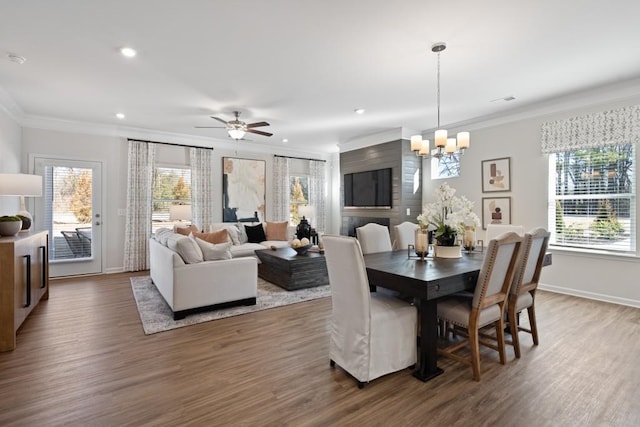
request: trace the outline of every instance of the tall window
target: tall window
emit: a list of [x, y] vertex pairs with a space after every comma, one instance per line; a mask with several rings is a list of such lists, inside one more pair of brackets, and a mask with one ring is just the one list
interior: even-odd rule
[[296, 226], [302, 218], [299, 212], [300, 207], [309, 204], [309, 176], [304, 175], [302, 176], [289, 176], [290, 184], [290, 210], [289, 223]]
[[635, 235], [636, 229], [635, 206], [635, 153], [634, 144], [621, 144], [559, 152], [550, 155], [550, 195], [549, 226], [552, 231], [551, 243], [560, 246], [585, 248], [617, 252], [635, 252]]
[[153, 192], [152, 231], [154, 232], [158, 229], [164, 227], [171, 227], [179, 222], [170, 220], [170, 205], [191, 205], [191, 170], [187, 168], [163, 167], [156, 167], [154, 175]]

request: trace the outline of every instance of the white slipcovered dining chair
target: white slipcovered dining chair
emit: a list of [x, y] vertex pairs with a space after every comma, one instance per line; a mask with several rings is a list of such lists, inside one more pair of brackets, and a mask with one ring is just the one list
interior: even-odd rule
[[391, 240], [388, 227], [374, 223], [368, 223], [363, 226], [356, 228], [356, 235], [361, 247], [363, 254], [391, 251], [392, 247]]
[[[520, 358], [519, 331], [531, 333], [534, 345], [538, 345], [538, 335], [535, 311], [535, 296], [550, 236], [549, 232], [543, 228], [535, 228], [525, 234], [510, 292], [507, 309], [509, 329], [512, 337], [510, 344], [513, 345], [516, 358]], [[523, 309], [527, 309], [530, 329], [520, 326], [518, 315]]]
[[[439, 321], [452, 326], [455, 332], [462, 331], [467, 338], [453, 343], [444, 348], [437, 349], [439, 354], [457, 361], [470, 364], [472, 368], [474, 380], [480, 381], [480, 358], [479, 347], [480, 343], [499, 352], [501, 364], [506, 364], [504, 329], [504, 316], [510, 288], [516, 267], [517, 259], [521, 244], [523, 239], [514, 232], [509, 232], [501, 235], [489, 242], [488, 248], [485, 254], [472, 299], [463, 297], [452, 297], [439, 302], [437, 309]], [[497, 341], [497, 346], [493, 342], [479, 341], [479, 330], [490, 324], [494, 324]], [[455, 353], [466, 345], [470, 347], [471, 357], [464, 357]]]
[[344, 369], [356, 379], [360, 389], [366, 383], [381, 376], [415, 365], [417, 357], [417, 311], [415, 307], [401, 300], [385, 295], [370, 292], [366, 270], [360, 245], [355, 238], [343, 236], [325, 235], [323, 240], [332, 299], [332, 309], [329, 356], [332, 368], [336, 364]]
[[406, 221], [394, 226], [394, 231], [395, 235], [393, 247], [394, 250], [407, 250], [409, 244], [414, 245], [415, 243], [415, 232], [419, 227], [420, 225]]
[[514, 232], [521, 236], [525, 234], [524, 226], [520, 225], [502, 224], [488, 224], [487, 227], [485, 241], [487, 245], [489, 241], [504, 233], [509, 232]]

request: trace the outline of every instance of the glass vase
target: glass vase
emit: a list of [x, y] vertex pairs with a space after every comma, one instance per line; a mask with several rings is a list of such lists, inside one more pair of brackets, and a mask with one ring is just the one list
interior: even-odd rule
[[427, 229], [418, 228], [415, 232], [415, 242], [414, 240], [415, 253], [422, 258], [428, 256], [429, 244], [429, 234]]
[[472, 251], [475, 249], [476, 241], [476, 234], [475, 227], [469, 226], [465, 226], [465, 228], [463, 240], [463, 248], [467, 251]]

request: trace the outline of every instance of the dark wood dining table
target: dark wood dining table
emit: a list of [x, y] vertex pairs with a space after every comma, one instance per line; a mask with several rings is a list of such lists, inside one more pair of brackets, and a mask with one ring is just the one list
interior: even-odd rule
[[[427, 381], [441, 374], [443, 370], [437, 366], [437, 344], [438, 336], [437, 313], [437, 303], [438, 299], [463, 290], [474, 290], [483, 260], [484, 254], [479, 252], [463, 253], [461, 258], [427, 258], [423, 261], [416, 258], [409, 258], [407, 251], [395, 251], [367, 254], [363, 256], [370, 285], [383, 287], [400, 292], [401, 295], [413, 298], [419, 313], [419, 343], [418, 364], [414, 376], [423, 381]], [[551, 265], [551, 254], [547, 252], [543, 265]]]
[[419, 351], [417, 368], [413, 375], [423, 381], [427, 381], [437, 376], [443, 372], [437, 365], [437, 342], [438, 336], [437, 313], [437, 299], [464, 290], [473, 290], [477, 281], [483, 258], [484, 253], [464, 253], [461, 258], [452, 259], [440, 258], [426, 258], [423, 262], [419, 259], [408, 257], [407, 251], [394, 251], [368, 254], [364, 255], [364, 259], [370, 284], [374, 286], [379, 286], [400, 292], [404, 296], [412, 297], [418, 309], [420, 326], [419, 331]]

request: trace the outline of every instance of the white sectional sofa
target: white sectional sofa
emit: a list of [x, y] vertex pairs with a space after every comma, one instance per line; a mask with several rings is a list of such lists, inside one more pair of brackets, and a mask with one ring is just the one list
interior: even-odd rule
[[236, 305], [252, 305], [256, 303], [257, 291], [257, 265], [259, 261], [255, 255], [255, 250], [264, 250], [273, 246], [278, 247], [287, 246], [295, 233], [295, 227], [287, 227], [288, 240], [264, 240], [259, 243], [250, 243], [240, 226], [244, 229], [243, 224], [218, 223], [211, 226], [211, 232], [226, 228], [229, 236], [228, 242], [212, 244], [190, 235], [177, 234], [170, 229], [159, 229], [149, 242], [150, 258], [150, 274], [152, 281], [171, 309], [175, 320], [183, 318], [190, 313]]

